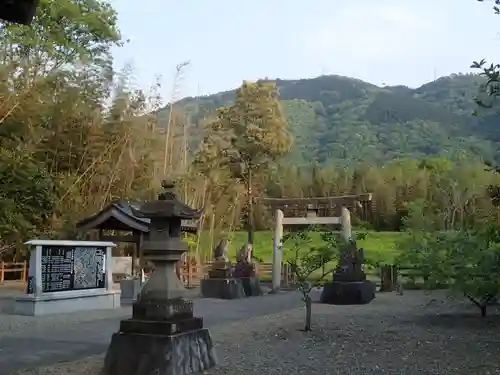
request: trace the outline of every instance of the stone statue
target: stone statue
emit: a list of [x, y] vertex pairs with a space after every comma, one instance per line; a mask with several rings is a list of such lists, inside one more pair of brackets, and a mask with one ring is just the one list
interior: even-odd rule
[[252, 277], [256, 276], [256, 272], [255, 265], [252, 258], [252, 252], [253, 248], [251, 244], [246, 244], [240, 248], [237, 254], [237, 261], [234, 272], [234, 277], [245, 278]]
[[246, 244], [240, 248], [237, 254], [236, 260], [239, 262], [250, 264], [252, 263], [252, 253], [253, 249], [252, 244]]
[[255, 296], [262, 295], [262, 291], [260, 287], [260, 282], [258, 276], [258, 263], [254, 262], [252, 255], [253, 248], [252, 244], [246, 244], [240, 248], [237, 254], [237, 262], [234, 268], [233, 277], [239, 280], [242, 284], [246, 296]]
[[252, 260], [252, 244], [247, 244], [241, 247], [237, 252], [236, 257], [237, 261], [234, 268], [228, 260], [227, 252], [228, 242], [226, 239], [222, 239], [217, 247], [213, 251], [214, 260], [212, 264], [212, 269], [208, 271], [208, 278], [201, 280], [201, 292], [204, 297], [215, 298], [231, 299], [262, 295], [258, 277], [258, 265]]
[[220, 261], [229, 262], [229, 258], [227, 252], [228, 252], [228, 248], [229, 242], [227, 239], [222, 239], [217, 246], [217, 247], [214, 248], [213, 253], [213, 257], [215, 261]]
[[363, 270], [364, 252], [362, 248], [358, 249], [356, 243], [355, 239], [351, 239], [341, 247], [340, 257], [338, 265], [333, 274], [333, 280], [324, 284], [323, 290], [320, 299], [321, 303], [342, 305], [357, 304], [364, 304], [368, 303], [374, 299], [376, 287], [374, 283], [366, 279], [366, 275]]
[[364, 251], [362, 248], [358, 249], [357, 248], [356, 240], [352, 239], [342, 248], [341, 252], [339, 262], [337, 267], [334, 272], [334, 280], [353, 280], [361, 281], [366, 279], [366, 276], [363, 271], [362, 267], [364, 260]]
[[213, 261], [211, 269], [208, 273], [209, 278], [219, 278], [226, 279], [231, 277], [232, 269], [227, 252], [228, 250], [229, 241], [226, 239], [221, 239], [218, 245], [214, 248], [213, 253]]

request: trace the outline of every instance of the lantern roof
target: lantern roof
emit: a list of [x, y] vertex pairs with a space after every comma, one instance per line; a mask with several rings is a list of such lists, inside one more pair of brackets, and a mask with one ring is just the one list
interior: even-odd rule
[[175, 185], [173, 181], [167, 180], [163, 180], [162, 185], [163, 191], [158, 194], [158, 199], [144, 203], [139, 208], [131, 207], [135, 216], [147, 218], [177, 218], [183, 220], [199, 219], [204, 211], [201, 209], [194, 209], [178, 199], [175, 192]]

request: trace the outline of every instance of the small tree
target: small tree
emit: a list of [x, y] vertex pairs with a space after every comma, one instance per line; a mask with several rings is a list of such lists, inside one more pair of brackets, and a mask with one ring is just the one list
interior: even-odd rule
[[254, 182], [265, 173], [276, 159], [289, 151], [293, 139], [287, 128], [287, 123], [282, 111], [277, 89], [272, 82], [259, 81], [254, 83], [245, 82], [236, 91], [234, 104], [226, 108], [220, 108], [217, 112], [217, 117], [209, 126], [209, 131], [212, 138], [205, 138], [206, 143], [216, 142], [220, 154], [219, 163], [227, 165], [234, 178], [245, 185], [247, 194], [246, 216], [249, 243], [253, 243], [253, 196]]
[[[338, 253], [338, 245], [336, 240], [332, 233], [326, 232], [321, 234], [322, 243], [318, 246], [311, 246], [312, 240], [310, 230], [301, 231], [285, 234], [283, 240], [283, 248], [287, 251], [289, 259], [287, 261], [290, 265], [298, 283], [298, 288], [301, 293], [306, 309], [306, 318], [304, 330], [306, 332], [311, 331], [312, 306], [312, 301], [310, 295], [312, 288], [320, 283], [332, 270], [325, 270], [325, 265], [335, 259]], [[313, 274], [323, 268], [322, 274], [318, 277], [314, 277]]]
[[451, 244], [449, 252], [449, 268], [453, 277], [452, 288], [466, 295], [468, 299], [474, 303], [481, 311], [481, 316], [486, 316], [486, 310], [491, 300], [500, 295], [500, 230], [497, 224], [491, 223], [473, 231], [457, 233]]
[[[451, 293], [464, 295], [480, 309], [482, 317], [486, 316], [486, 309], [491, 300], [500, 294], [500, 234], [500, 230], [494, 222], [475, 229], [456, 231], [421, 230], [417, 229], [410, 230], [406, 241], [400, 243], [402, 253], [399, 260], [413, 265], [424, 274], [424, 288], [433, 289], [438, 285], [447, 285]], [[410, 211], [410, 218], [416, 213]], [[420, 210], [419, 215], [423, 214]]]

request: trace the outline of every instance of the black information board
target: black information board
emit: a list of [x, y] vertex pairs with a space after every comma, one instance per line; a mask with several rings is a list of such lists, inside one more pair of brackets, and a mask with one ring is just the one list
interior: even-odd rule
[[80, 246], [76, 247], [58, 246], [42, 246], [41, 270], [42, 278], [42, 291], [47, 292], [66, 291], [73, 290], [105, 288], [105, 271], [104, 269], [106, 249], [97, 247], [84, 247]]

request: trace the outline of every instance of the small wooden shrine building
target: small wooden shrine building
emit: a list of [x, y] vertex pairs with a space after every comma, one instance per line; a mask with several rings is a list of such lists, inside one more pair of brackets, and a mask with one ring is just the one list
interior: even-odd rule
[[[142, 261], [141, 250], [142, 242], [149, 234], [150, 219], [139, 217], [134, 215], [134, 211], [139, 209], [141, 202], [124, 200], [117, 200], [111, 202], [98, 213], [82, 220], [75, 225], [79, 232], [86, 233], [95, 230], [99, 230], [98, 239], [104, 241], [131, 243], [136, 244], [132, 258], [132, 273], [133, 275], [137, 257]], [[181, 231], [196, 234], [198, 229], [196, 222], [182, 222]], [[121, 235], [116, 233], [121, 231]]]

